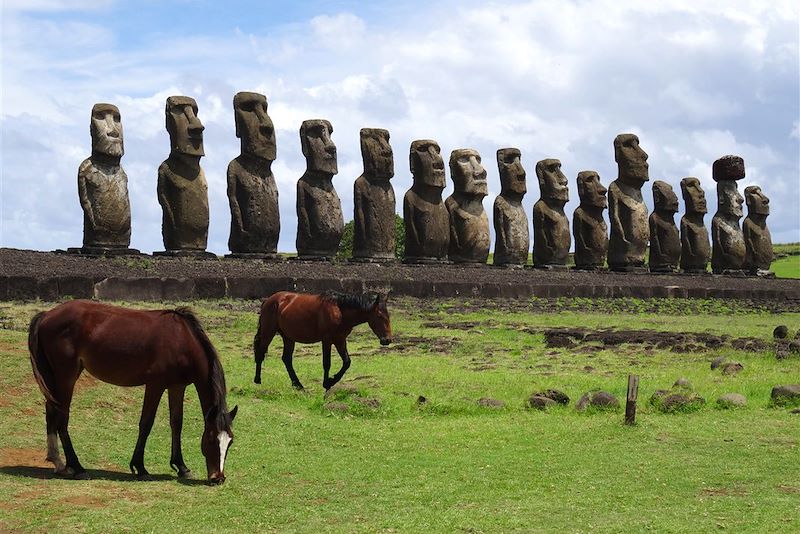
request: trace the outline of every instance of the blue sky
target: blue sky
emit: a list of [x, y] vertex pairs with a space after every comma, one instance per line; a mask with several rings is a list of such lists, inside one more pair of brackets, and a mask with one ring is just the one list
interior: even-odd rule
[[[395, 190], [399, 200], [411, 184], [407, 155], [412, 139], [436, 138], [446, 159], [452, 149], [478, 148], [489, 176], [490, 194], [483, 203], [489, 213], [499, 185], [494, 151], [504, 146], [519, 146], [528, 175], [527, 211], [539, 197], [534, 170], [537, 160], [558, 157], [570, 182], [569, 216], [578, 203], [575, 177], [580, 170], [595, 169], [606, 186], [616, 177], [612, 141], [619, 132], [636, 132], [650, 157], [650, 176], [677, 186], [684, 176], [700, 177], [709, 199], [708, 227], [717, 202], [710, 164], [724, 154], [744, 156], [748, 176], [739, 186], [758, 184], [771, 199], [770, 227], [775, 242], [800, 241], [800, 138], [799, 9], [795, 2], [673, 0], [662, 2], [573, 1], [421, 2], [268, 2], [59, 0], [5, 0], [2, 5], [2, 65], [0, 246], [46, 250], [81, 245], [83, 216], [77, 199], [76, 168], [90, 152], [89, 113], [95, 101], [119, 105], [125, 134], [124, 167], [128, 175], [133, 217], [132, 246], [148, 252], [162, 249], [160, 208], [155, 195], [156, 169], [169, 153], [162, 109], [167, 95], [180, 94], [196, 97], [206, 130], [204, 168], [208, 180], [211, 211], [209, 250], [226, 253], [230, 219], [225, 190], [225, 168], [238, 153], [231, 101], [236, 91], [253, 90], [266, 94], [277, 134], [278, 158], [273, 168], [279, 186], [282, 229], [279, 250], [295, 249], [295, 182], [305, 170], [297, 131], [303, 119], [323, 117], [332, 121], [339, 154], [339, 173], [334, 179], [347, 220], [352, 217], [352, 184], [361, 171], [358, 132], [361, 127], [389, 128], [395, 155]], [[653, 206], [649, 185], [644, 198]]]

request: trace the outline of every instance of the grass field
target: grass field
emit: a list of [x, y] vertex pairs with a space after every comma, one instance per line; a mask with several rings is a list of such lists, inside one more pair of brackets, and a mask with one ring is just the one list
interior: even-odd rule
[[[71, 433], [78, 453], [91, 478], [83, 481], [56, 479], [46, 463], [43, 400], [31, 376], [26, 343], [29, 317], [53, 304], [0, 303], [0, 495], [0, 531], [61, 532], [531, 532], [641, 531], [704, 532], [721, 530], [763, 532], [800, 531], [800, 415], [769, 405], [773, 385], [800, 382], [800, 356], [777, 361], [772, 350], [745, 351], [726, 347], [685, 353], [633, 343], [587, 350], [547, 348], [541, 330], [552, 327], [639, 329], [753, 337], [769, 342], [775, 325], [788, 324], [792, 335], [800, 328], [800, 314], [776, 314], [722, 301], [612, 301], [606, 309], [583, 313], [575, 300], [549, 313], [539, 313], [536, 300], [526, 307], [494, 303], [408, 300], [390, 301], [395, 337], [393, 345], [381, 347], [364, 324], [349, 338], [353, 363], [338, 392], [324, 399], [319, 345], [297, 345], [295, 367], [308, 392], [294, 392], [280, 360], [280, 340], [269, 349], [263, 385], [254, 385], [250, 345], [258, 317], [256, 301], [220, 301], [192, 303], [219, 352], [228, 380], [230, 406], [239, 405], [234, 444], [225, 467], [228, 480], [220, 487], [207, 486], [199, 442], [202, 421], [195, 392], [187, 388], [183, 454], [199, 481], [180, 482], [168, 468], [170, 439], [166, 403], [164, 398], [144, 457], [153, 479], [137, 482], [127, 468], [136, 438], [142, 388], [116, 388], [84, 377], [72, 406]], [[628, 373], [641, 376], [637, 426], [622, 426], [622, 411], [578, 413], [573, 406], [581, 393], [599, 387], [624, 399]], [[709, 403], [694, 413], [660, 414], [646, 402], [655, 389], [668, 388], [679, 377], [686, 377]], [[560, 388], [572, 398], [570, 405], [542, 412], [526, 409], [526, 400], [535, 390]], [[709, 362], [719, 355], [742, 363], [745, 370], [732, 377], [710, 370]], [[726, 391], [746, 394], [746, 408], [719, 410], [713, 401]], [[504, 402], [500, 409], [478, 405], [482, 397]]]

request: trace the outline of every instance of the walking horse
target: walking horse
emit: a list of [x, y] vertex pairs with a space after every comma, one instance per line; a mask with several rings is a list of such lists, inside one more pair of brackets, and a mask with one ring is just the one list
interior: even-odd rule
[[[77, 478], [85, 478], [85, 472], [76, 455], [68, 429], [71, 402], [76, 381], [84, 369], [99, 380], [120, 386], [145, 386], [138, 438], [129, 467], [140, 479], [149, 475], [144, 465], [145, 444], [152, 427], [160, 400], [166, 389], [168, 393], [172, 441], [170, 464], [180, 477], [190, 476], [190, 470], [184, 463], [181, 447], [184, 393], [187, 385], [194, 384], [204, 416], [204, 429], [201, 441], [201, 450], [205, 458], [209, 483], [218, 484], [225, 480], [224, 464], [233, 436], [231, 425], [239, 407], [227, 411], [225, 377], [217, 353], [195, 315], [187, 308], [148, 311], [127, 309], [84, 300], [73, 300], [36, 315], [30, 322], [28, 342], [34, 377], [45, 399], [47, 442], [47, 460], [54, 464], [56, 473]], [[66, 462], [62, 461], [59, 451], [57, 437], [61, 440]]]
[[[335, 292], [321, 294], [302, 294], [282, 291], [273, 294], [261, 303], [258, 328], [253, 345], [256, 368], [254, 382], [261, 383], [261, 367], [270, 343], [276, 334], [280, 334], [284, 342], [282, 359], [293, 386], [298, 389], [304, 389], [293, 368], [292, 359], [295, 343], [322, 343], [323, 386], [327, 391], [340, 380], [350, 366], [350, 358], [347, 347], [346, 339], [355, 326], [366, 322], [383, 345], [389, 345], [392, 337], [389, 313], [386, 306], [386, 298], [374, 293], [362, 294], [346, 294]], [[342, 367], [333, 377], [329, 377], [331, 362], [331, 345], [336, 347], [342, 361]]]

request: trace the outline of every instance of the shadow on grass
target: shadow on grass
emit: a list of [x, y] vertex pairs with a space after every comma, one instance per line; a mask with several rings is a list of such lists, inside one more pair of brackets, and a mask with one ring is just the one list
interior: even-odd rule
[[[99, 469], [88, 469], [86, 472], [86, 479], [91, 480], [103, 480], [119, 482], [127, 482], [138, 483], [155, 482], [176, 481], [181, 484], [188, 485], [208, 485], [206, 480], [183, 478], [177, 478], [176, 476], [167, 474], [150, 475], [141, 479], [129, 473]], [[8, 475], [23, 478], [48, 479], [56, 479], [69, 480], [72, 478], [56, 475], [52, 468], [25, 466], [0, 466], [0, 474]]]

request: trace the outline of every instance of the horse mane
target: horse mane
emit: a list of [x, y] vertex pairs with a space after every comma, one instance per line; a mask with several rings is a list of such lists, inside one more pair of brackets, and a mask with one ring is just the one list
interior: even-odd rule
[[344, 309], [354, 309], [362, 311], [368, 311], [374, 304], [378, 294], [374, 292], [362, 293], [346, 293], [330, 290], [321, 295], [322, 301], [333, 303]]
[[226, 428], [231, 423], [226, 419], [228, 414], [226, 402], [226, 394], [227, 390], [225, 380], [224, 372], [216, 350], [207, 335], [198, 318], [189, 307], [181, 307], [168, 311], [181, 317], [190, 327], [203, 348], [209, 362], [209, 383], [212, 394], [212, 407], [210, 411], [215, 418], [216, 428]]

